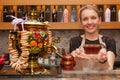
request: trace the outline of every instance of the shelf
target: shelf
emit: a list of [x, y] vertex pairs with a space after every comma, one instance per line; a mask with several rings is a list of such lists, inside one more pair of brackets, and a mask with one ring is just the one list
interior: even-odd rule
[[13, 28], [12, 24], [10, 23], [0, 22], [0, 30], [12, 30]]
[[76, 5], [83, 4], [81, 5], [86, 4], [120, 4], [120, 0], [0, 0], [0, 5]]
[[[54, 23], [50, 23], [51, 26], [50, 29], [57, 29], [66, 30], [64, 29], [68, 30], [67, 29], [72, 30], [76, 29], [74, 30], [81, 29], [82, 29], [82, 27], [79, 22], [69, 23], [71, 22], [67, 23], [61, 23], [63, 22], [59, 23], [61, 22], [58, 22]], [[100, 25], [100, 29], [120, 29], [120, 22], [102, 22], [101, 27]]]
[[[26, 0], [0, 0], [0, 9], [1, 11], [3, 7], [1, 6], [8, 5], [16, 5], [14, 6], [19, 5], [69, 5], [67, 6], [72, 5], [77, 5], [92, 4], [99, 5], [99, 4], [103, 5], [110, 4], [112, 5], [113, 4], [117, 5], [118, 4], [117, 8], [119, 9], [120, 7], [120, 0], [28, 0], [30, 1]], [[70, 30], [73, 30], [82, 29], [82, 28], [79, 22], [73, 22], [75, 23], [69, 22], [70, 23], [56, 22], [50, 22], [49, 25], [50, 23], [51, 27], [48, 27], [52, 30], [57, 30], [55, 29], [62, 30], [68, 30], [66, 29]], [[120, 22], [109, 22], [105, 23], [107, 22], [102, 22], [102, 24], [100, 28], [101, 29], [120, 29]], [[13, 29], [13, 25], [9, 22], [10, 23], [0, 22], [0, 30], [11, 30]], [[16, 8], [15, 9], [16, 11]]]
[[[52, 23], [48, 23], [52, 26], [49, 28], [55, 30], [53, 29], [66, 30], [68, 29], [69, 30], [73, 30], [82, 29], [82, 27], [79, 22], [70, 22], [68, 23], [56, 22], [55, 23], [51, 22]], [[102, 25], [101, 23], [100, 29], [120, 29], [120, 22], [102, 22]]]
[[[68, 22], [70, 23], [56, 22], [51, 22], [48, 24], [52, 25], [48, 28], [52, 30], [77, 30], [82, 29], [82, 28], [79, 22], [74, 22], [72, 23]], [[120, 29], [120, 22], [102, 22], [101, 27], [100, 25], [100, 29]], [[1, 30], [12, 30], [13, 29], [13, 25], [11, 23], [7, 22], [6, 23], [4, 22], [0, 22], [0, 26], [1, 24], [0, 29]]]

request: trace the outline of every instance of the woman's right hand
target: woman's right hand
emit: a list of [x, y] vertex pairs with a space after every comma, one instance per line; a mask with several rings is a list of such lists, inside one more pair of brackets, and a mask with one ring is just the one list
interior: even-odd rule
[[89, 60], [90, 59], [90, 55], [89, 57], [88, 55], [84, 53], [84, 49], [82, 48], [77, 48], [76, 50], [72, 51], [71, 55], [74, 57], [85, 60]]

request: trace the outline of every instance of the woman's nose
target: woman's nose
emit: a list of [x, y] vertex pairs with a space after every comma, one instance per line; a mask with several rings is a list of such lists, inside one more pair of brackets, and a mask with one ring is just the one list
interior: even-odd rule
[[92, 22], [92, 20], [90, 19], [88, 19], [88, 24], [91, 24]]

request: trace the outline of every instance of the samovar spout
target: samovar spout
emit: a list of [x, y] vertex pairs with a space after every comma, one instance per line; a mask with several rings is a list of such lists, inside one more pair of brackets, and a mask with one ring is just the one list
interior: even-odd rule
[[60, 54], [56, 46], [52, 45], [52, 48], [56, 51], [54, 52], [62, 58], [63, 57], [62, 54]]

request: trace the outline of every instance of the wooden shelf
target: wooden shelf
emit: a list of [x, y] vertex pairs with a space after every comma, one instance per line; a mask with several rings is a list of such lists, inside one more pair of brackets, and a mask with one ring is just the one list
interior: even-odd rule
[[13, 27], [11, 23], [0, 22], [0, 30], [9, 30], [13, 29]]
[[[82, 27], [79, 22], [70, 23], [69, 21], [69, 23], [57, 22], [51, 22], [48, 24], [52, 25], [49, 27], [49, 29], [54, 30], [75, 30], [82, 29]], [[120, 22], [102, 22], [101, 27], [100, 25], [100, 29], [120, 29]], [[12, 24], [7, 22], [8, 23], [2, 22], [0, 22], [0, 26], [1, 24], [0, 29], [1, 30], [12, 30], [13, 29], [13, 25]]]
[[0, 5], [78, 5], [83, 4], [81, 5], [86, 4], [120, 4], [120, 0], [0, 0]]
[[[16, 5], [14, 6], [19, 5], [80, 5], [89, 4], [93, 4], [100, 5], [98, 4], [104, 5], [109, 4], [113, 4], [118, 5], [116, 4], [120, 5], [120, 0], [34, 0], [36, 1], [32, 0], [0, 0], [0, 6], [9, 5]], [[54, 29], [63, 30], [68, 30], [66, 29], [70, 30], [77, 29], [75, 30], [79, 29], [83, 29], [82, 28], [79, 22], [73, 22], [75, 23], [68, 22], [70, 23], [55, 22], [50, 22], [49, 24], [52, 26], [48, 28], [51, 28], [49, 29], [56, 30]], [[102, 22], [102, 24], [100, 28], [101, 29], [120, 29], [120, 22]], [[13, 25], [9, 22], [9, 23], [4, 22], [0, 22], [0, 30], [9, 30], [13, 29]], [[2, 10], [2, 7], [0, 7], [0, 10]]]
[[[51, 25], [50, 29], [55, 29], [68, 30], [66, 29], [72, 30], [77, 29], [75, 30], [80, 29], [82, 29], [82, 27], [79, 22], [77, 22], [71, 23], [73, 22], [69, 23], [71, 22], [67, 23], [61, 23], [63, 22], [59, 23], [61, 22], [52, 23], [51, 21], [50, 25]], [[102, 22], [102, 25], [101, 23], [100, 29], [120, 29], [120, 22]]]

